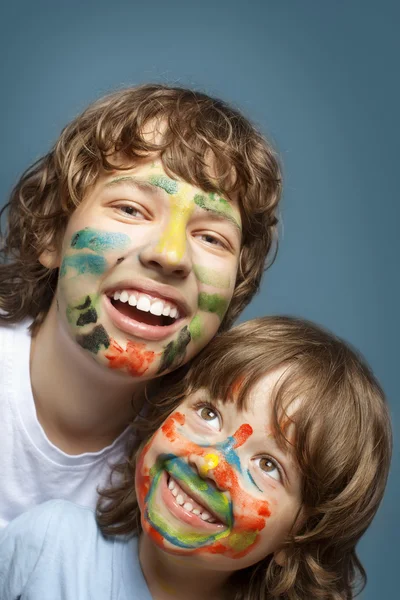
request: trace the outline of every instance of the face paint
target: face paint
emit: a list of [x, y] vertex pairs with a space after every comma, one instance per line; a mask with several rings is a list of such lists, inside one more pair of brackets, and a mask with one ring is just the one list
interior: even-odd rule
[[[153, 535], [154, 530], [176, 548], [190, 549], [194, 552], [220, 553], [231, 558], [239, 558], [247, 554], [257, 541], [258, 534], [265, 526], [270, 511], [267, 501], [256, 499], [246, 492], [240, 484], [239, 477], [242, 471], [236, 451], [253, 433], [250, 424], [242, 424], [236, 432], [226, 440], [215, 445], [215, 452], [209, 446], [195, 443], [182, 434], [179, 428], [185, 424], [185, 416], [176, 411], [163, 425], [158, 435], [164, 435], [168, 441], [167, 446], [175, 452], [160, 457], [147, 474], [143, 466], [154, 439], [148, 443], [141, 456], [137, 470], [137, 483], [138, 497], [142, 512], [142, 521], [145, 531], [155, 539]], [[204, 501], [205, 509], [213, 512], [226, 526], [211, 533], [186, 531], [162, 516], [158, 509], [159, 495], [165, 471], [187, 490], [189, 497], [191, 490], [201, 505]], [[203, 458], [200, 474], [207, 478], [201, 478], [185, 459], [191, 456], [199, 456]], [[212, 469], [216, 486], [208, 480], [207, 473]]]
[[198, 265], [194, 265], [193, 269], [197, 279], [202, 283], [218, 288], [229, 288], [231, 283], [229, 275], [224, 274], [223, 272]]
[[82, 327], [89, 324], [97, 322], [98, 316], [96, 308], [96, 304], [98, 303], [98, 299], [96, 296], [92, 296], [88, 295], [78, 304], [76, 306], [68, 307], [66, 313], [67, 318], [70, 323], [78, 327]]
[[115, 340], [111, 340], [110, 345], [105, 355], [109, 362], [110, 368], [115, 369], [125, 370], [133, 376], [140, 376], [144, 374], [155, 359], [155, 352], [147, 350], [145, 344], [135, 343], [128, 341], [125, 351]]
[[[204, 195], [205, 200], [197, 203], [193, 200], [201, 189], [167, 175], [160, 160], [144, 161], [126, 170], [100, 176], [69, 219], [63, 242], [56, 300], [60, 307], [58, 317], [72, 340], [90, 353], [103, 366], [135, 375], [143, 373], [147, 379], [176, 368], [194, 356], [216, 333], [220, 320], [232, 297], [240, 247], [240, 234], [229, 223], [233, 214], [240, 224], [240, 213], [236, 199], [226, 203], [221, 197]], [[157, 287], [164, 304], [168, 305], [168, 293], [163, 300], [163, 284], [177, 289], [177, 299], [183, 297], [179, 327], [174, 327], [174, 316], [170, 322], [167, 315], [146, 315], [130, 304], [111, 296], [114, 289], [123, 291], [129, 281], [128, 293], [149, 289], [149, 295], [158, 298]], [[226, 236], [234, 251], [228, 251], [221, 246], [218, 250], [201, 235], [203, 229], [217, 236]], [[180, 265], [181, 258], [186, 264], [178, 285], [176, 274], [169, 268], [169, 264]], [[158, 263], [163, 273], [162, 284], [154, 275], [153, 266], [162, 253], [163, 259]], [[213, 298], [202, 295], [199, 307], [199, 293], [222, 291]], [[197, 222], [201, 223], [201, 231], [193, 228]], [[190, 254], [186, 253], [186, 244], [190, 244]], [[125, 209], [134, 206], [133, 214]]]
[[226, 200], [217, 194], [213, 193], [209, 193], [208, 195], [198, 194], [194, 197], [194, 201], [198, 206], [204, 210], [217, 213], [224, 216], [235, 224], [235, 226], [241, 229], [241, 227], [235, 216], [234, 212], [230, 203]]
[[101, 255], [83, 254], [65, 255], [61, 265], [59, 274], [60, 278], [65, 277], [68, 271], [75, 271], [77, 275], [87, 274], [100, 275], [107, 269], [107, 261]]
[[122, 233], [108, 232], [86, 227], [86, 228], [76, 233], [71, 240], [71, 247], [75, 250], [88, 249], [98, 253], [104, 252], [108, 250], [123, 249], [129, 245], [130, 241], [130, 237], [127, 235]]
[[102, 348], [107, 349], [110, 345], [110, 339], [106, 331], [102, 325], [97, 325], [91, 332], [87, 334], [78, 335], [76, 339], [78, 344], [84, 349], [87, 350], [93, 354], [97, 354]]
[[201, 320], [200, 318], [197, 314], [192, 320], [189, 325], [189, 329], [191, 337], [192, 340], [195, 341], [201, 339], [202, 335], [202, 331]]
[[200, 309], [218, 315], [221, 322], [228, 308], [229, 304], [226, 298], [218, 294], [210, 294], [203, 292], [201, 292], [198, 297], [198, 304]]
[[173, 367], [176, 368], [183, 362], [185, 355], [186, 349], [191, 339], [191, 335], [188, 327], [186, 325], [179, 333], [177, 340], [169, 343], [165, 348], [163, 352], [158, 373], [162, 373], [164, 371], [169, 370]]
[[192, 197], [192, 190], [191, 185], [179, 182], [178, 187], [178, 191], [170, 196], [171, 207], [170, 212], [169, 224], [166, 230], [163, 234], [157, 247], [157, 251], [167, 256], [170, 264], [175, 264], [181, 261], [186, 251], [186, 231], [187, 223], [194, 210], [194, 205]]

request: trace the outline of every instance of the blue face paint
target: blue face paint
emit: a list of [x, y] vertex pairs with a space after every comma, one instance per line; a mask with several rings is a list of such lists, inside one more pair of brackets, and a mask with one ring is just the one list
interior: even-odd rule
[[65, 277], [68, 268], [73, 269], [80, 275], [87, 273], [95, 275], [100, 275], [107, 269], [107, 263], [104, 257], [100, 255], [78, 253], [65, 256], [60, 268], [60, 277]]
[[97, 252], [102, 252], [115, 249], [122, 249], [129, 245], [131, 238], [127, 235], [122, 233], [102, 231], [88, 227], [75, 233], [71, 240], [71, 248], [76, 250], [87, 249]]
[[248, 477], [253, 485], [261, 492], [263, 492], [264, 491], [260, 489], [254, 480], [249, 470], [247, 470], [247, 473]]
[[234, 436], [230, 436], [224, 441], [216, 444], [215, 447], [218, 450], [223, 453], [225, 459], [229, 464], [237, 469], [240, 474], [242, 471], [239, 456], [233, 447], [238, 443]]

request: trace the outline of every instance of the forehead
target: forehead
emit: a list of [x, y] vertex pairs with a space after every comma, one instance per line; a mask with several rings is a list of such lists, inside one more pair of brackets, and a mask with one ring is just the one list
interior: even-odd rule
[[241, 228], [241, 217], [238, 198], [237, 194], [228, 200], [221, 194], [214, 192], [206, 192], [200, 188], [177, 177], [167, 174], [160, 159], [152, 157], [141, 160], [133, 168], [117, 170], [103, 179], [102, 184], [106, 189], [124, 185], [138, 189], [147, 194], [157, 195], [164, 193], [172, 201], [180, 204], [191, 203], [197, 205], [198, 209], [208, 212], [214, 216], [218, 216], [232, 222], [236, 227]]

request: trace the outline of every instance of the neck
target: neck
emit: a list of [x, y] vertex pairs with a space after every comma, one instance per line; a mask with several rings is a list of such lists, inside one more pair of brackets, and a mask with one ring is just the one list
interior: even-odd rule
[[37, 334], [32, 340], [30, 368], [32, 388], [38, 419], [50, 441], [66, 453], [75, 454], [98, 451], [112, 443], [127, 426], [141, 408], [143, 383], [134, 381], [125, 375], [114, 372], [97, 363], [85, 350], [78, 348], [76, 343], [66, 333], [58, 321], [54, 302]]
[[166, 553], [155, 546], [148, 536], [142, 532], [140, 539], [139, 560], [153, 600], [203, 600], [206, 596], [207, 600], [224, 600], [232, 595], [227, 591], [227, 583], [231, 573], [226, 571], [216, 571], [201, 563], [195, 556], [179, 557]]

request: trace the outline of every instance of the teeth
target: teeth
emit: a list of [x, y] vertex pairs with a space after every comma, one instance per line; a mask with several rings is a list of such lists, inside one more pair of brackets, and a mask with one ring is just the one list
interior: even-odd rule
[[171, 490], [173, 490], [175, 487], [175, 485], [173, 481], [171, 479], [168, 484], [168, 488]]
[[195, 508], [195, 509], [192, 510], [193, 514], [198, 515], [196, 516], [200, 515], [200, 510], [199, 510]]
[[176, 498], [176, 501], [179, 505], [183, 505], [184, 504], [184, 500], [182, 495], [180, 494], [178, 494]]
[[118, 300], [124, 303], [128, 302], [131, 306], [135, 307], [136, 306], [139, 311], [148, 312], [157, 316], [168, 316], [173, 319], [178, 319], [180, 315], [178, 309], [174, 306], [166, 302], [161, 299], [151, 298], [148, 295], [139, 293], [140, 292], [131, 293], [126, 290], [122, 290], [118, 291], [115, 291], [112, 297], [114, 300]]
[[201, 512], [199, 509], [195, 508], [193, 504], [189, 501], [185, 500], [186, 494], [180, 493], [177, 488], [181, 489], [171, 477], [168, 482], [168, 487], [172, 494], [176, 499], [177, 504], [181, 506], [186, 510], [198, 516], [203, 520], [214, 524], [217, 520], [211, 514], [206, 511]]
[[161, 300], [157, 300], [153, 302], [150, 307], [150, 313], [152, 313], [154, 315], [159, 316], [162, 314], [164, 306], [162, 301]]
[[141, 295], [140, 294], [139, 299], [137, 305], [137, 309], [145, 312], [149, 312], [150, 311], [150, 307], [151, 305], [150, 300], [147, 296]]
[[174, 489], [171, 490], [172, 495], [175, 497], [177, 497], [178, 493], [178, 489], [177, 491], [175, 487]]
[[211, 514], [207, 513], [208, 512], [203, 512], [200, 516], [202, 520], [206, 521], [207, 520], [211, 518]]
[[137, 299], [135, 295], [133, 294], [132, 293], [129, 297], [129, 305], [134, 306], [132, 307], [136, 306], [137, 302]]
[[184, 508], [189, 511], [191, 512], [192, 511], [194, 507], [193, 506], [190, 502], [185, 502], [183, 506], [183, 508]]

